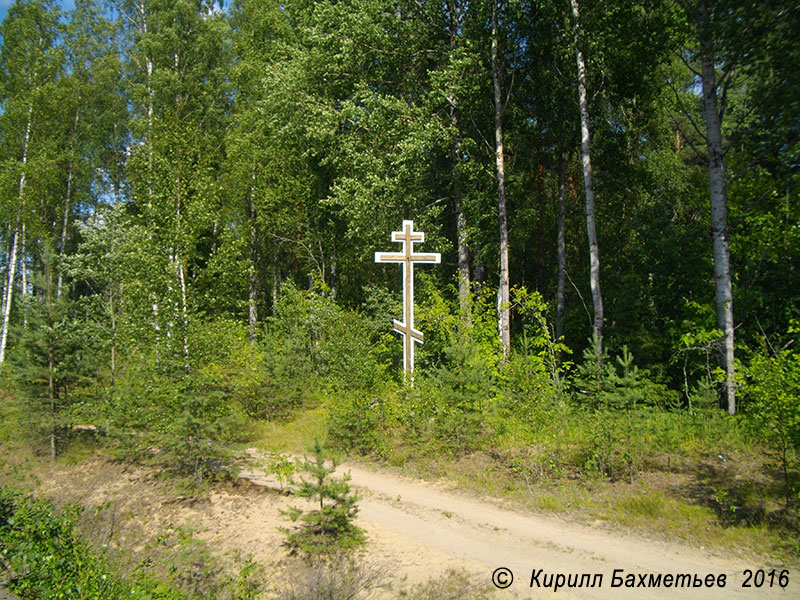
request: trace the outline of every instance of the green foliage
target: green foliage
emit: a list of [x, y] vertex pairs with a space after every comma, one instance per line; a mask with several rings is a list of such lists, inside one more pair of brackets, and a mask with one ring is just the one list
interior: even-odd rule
[[435, 436], [444, 449], [460, 454], [466, 453], [480, 446], [483, 442], [483, 419], [486, 409], [494, 395], [493, 391], [494, 383], [493, 364], [487, 364], [484, 355], [476, 344], [466, 338], [460, 343], [445, 348], [445, 363], [430, 374], [428, 388], [437, 391], [434, 401], [437, 407], [435, 422]]
[[561, 400], [568, 384], [566, 377], [572, 366], [571, 362], [562, 359], [572, 351], [565, 344], [554, 340], [547, 319], [547, 305], [539, 292], [529, 292], [525, 287], [515, 287], [511, 289], [512, 310], [522, 322], [522, 334], [517, 336], [516, 347], [501, 368], [501, 389], [510, 395], [515, 411], [544, 401]]
[[613, 372], [613, 367], [609, 367], [607, 346], [604, 346], [601, 353], [599, 343], [595, 333], [588, 346], [583, 350], [583, 361], [577, 368], [575, 379], [575, 395], [579, 403], [597, 409], [601, 404], [601, 399], [611, 386], [609, 384], [609, 378]]
[[268, 393], [273, 399], [275, 413], [297, 405], [313, 396], [316, 385], [334, 392], [341, 390], [368, 392], [381, 384], [387, 376], [384, 365], [380, 361], [380, 349], [373, 349], [372, 341], [379, 336], [370, 320], [357, 313], [340, 308], [331, 300], [316, 292], [303, 292], [289, 284], [285, 288], [276, 308], [276, 315], [267, 329], [266, 356], [267, 368], [271, 375]]
[[545, 362], [533, 346], [527, 335], [523, 334], [522, 338], [519, 342], [519, 349], [512, 352], [507, 361], [501, 368], [501, 388], [504, 393], [506, 406], [513, 411], [530, 411], [531, 407], [551, 399], [559, 392], [553, 385]]
[[619, 443], [616, 422], [613, 413], [607, 410], [596, 410], [588, 418], [591, 433], [587, 456], [584, 466], [585, 471], [590, 477], [611, 478], [617, 478], [622, 468], [622, 463], [619, 450]]
[[290, 456], [277, 452], [267, 452], [266, 468], [268, 472], [274, 475], [278, 481], [282, 492], [289, 489], [289, 486], [294, 485], [294, 481], [293, 477], [296, 471], [296, 466]]
[[260, 344], [250, 342], [247, 332], [241, 323], [220, 319], [198, 325], [192, 336], [192, 355], [199, 364], [195, 377], [198, 388], [222, 394], [227, 401], [235, 403], [250, 417], [268, 418], [270, 413], [270, 384], [269, 371], [265, 369], [266, 351]]
[[339, 464], [337, 459], [329, 457], [329, 449], [318, 439], [314, 439], [311, 449], [313, 454], [311, 459], [306, 458], [299, 464], [299, 470], [306, 475], [295, 492], [298, 497], [307, 498], [319, 507], [315, 509], [306, 511], [292, 506], [286, 513], [293, 522], [300, 520], [302, 524], [299, 529], [290, 532], [286, 529], [288, 546], [294, 551], [298, 550], [309, 556], [331, 555], [352, 550], [366, 542], [364, 531], [354, 524], [353, 520], [358, 511], [356, 504], [358, 497], [350, 491], [349, 474], [340, 479], [331, 476]]
[[417, 290], [417, 317], [421, 327], [425, 332], [425, 343], [418, 347], [418, 358], [416, 368], [423, 372], [429, 369], [434, 370], [447, 360], [447, 354], [454, 347], [466, 343], [472, 346], [470, 353], [474, 354], [473, 360], [491, 367], [493, 376], [497, 375], [496, 368], [501, 359], [499, 342], [497, 335], [496, 298], [492, 290], [485, 287], [477, 293], [471, 294], [469, 299], [470, 315], [470, 325], [465, 327], [461, 315], [454, 288], [442, 290], [429, 275], [420, 272]]
[[42, 441], [48, 440], [52, 457], [60, 450], [60, 438], [72, 421], [70, 411], [80, 412], [83, 389], [96, 373], [97, 348], [102, 345], [100, 333], [80, 318], [79, 306], [66, 295], [56, 298], [52, 277], [51, 263], [47, 270], [48, 275], [44, 280], [35, 282], [36, 296], [29, 296], [24, 304], [26, 322], [18, 331], [18, 341], [11, 358], [14, 368], [12, 373], [20, 399], [23, 403], [26, 420], [24, 430], [35, 447], [42, 449]]
[[[783, 474], [787, 506], [794, 495], [798, 484], [797, 480], [792, 478], [792, 470], [800, 469], [800, 351], [783, 347], [771, 356], [763, 352], [754, 356], [748, 368], [749, 379], [745, 388], [748, 400], [748, 413], [752, 418], [758, 436], [767, 444], [771, 451], [777, 458]], [[800, 330], [795, 325], [789, 332], [795, 336]]]
[[117, 388], [118, 394], [110, 412], [111, 422], [123, 456], [134, 459], [148, 459], [183, 478], [190, 487], [200, 486], [206, 479], [231, 475], [234, 453], [230, 444], [243, 436], [243, 413], [237, 405], [229, 400], [225, 392], [191, 375], [162, 374], [150, 366], [140, 364], [121, 381]]
[[675, 343], [675, 351], [671, 359], [672, 364], [681, 366], [684, 392], [690, 412], [696, 408], [709, 408], [717, 405], [717, 384], [721, 375], [715, 365], [715, 358], [720, 349], [723, 334], [714, 325], [714, 316], [712, 308], [693, 301], [684, 301], [684, 311], [689, 314], [682, 321], [679, 334], [673, 331], [673, 336], [680, 338]]
[[662, 408], [674, 407], [678, 401], [678, 395], [664, 385], [651, 380], [647, 371], [641, 370], [634, 364], [632, 355], [624, 345], [621, 354], [616, 357], [617, 367], [609, 361], [607, 350], [603, 349], [603, 356], [599, 356], [596, 338], [583, 353], [584, 361], [578, 367], [575, 379], [576, 393], [579, 403], [597, 409], [602, 407], [627, 410], [640, 406], [656, 406]]
[[256, 600], [260, 595], [261, 587], [256, 579], [256, 576], [259, 570], [259, 565], [252, 558], [248, 556], [236, 577], [229, 577], [226, 587], [232, 600]]
[[23, 597], [50, 600], [70, 598], [89, 600], [113, 600], [136, 597], [151, 600], [179, 600], [185, 597], [176, 591], [141, 577], [132, 581], [124, 581], [112, 573], [104, 557], [93, 553], [78, 535], [75, 523], [81, 511], [73, 507], [59, 514], [45, 502], [24, 497], [3, 488], [0, 492], [0, 549], [4, 562], [10, 565], [14, 578], [10, 589]]
[[381, 396], [355, 392], [337, 395], [330, 410], [328, 423], [330, 440], [346, 451], [355, 451], [364, 455], [374, 452], [382, 453], [382, 431], [386, 422], [384, 411], [384, 400]]
[[181, 475], [188, 475], [192, 484], [199, 485], [207, 479], [219, 476], [232, 477], [234, 470], [232, 458], [234, 454], [229, 444], [240, 435], [243, 422], [240, 414], [230, 410], [228, 402], [223, 394], [201, 387], [192, 386], [175, 398], [180, 402], [180, 406], [174, 415], [169, 426], [153, 438], [163, 453], [155, 455], [157, 462]]
[[621, 354], [616, 357], [617, 368], [609, 360], [605, 348], [601, 358], [595, 338], [584, 352], [584, 361], [578, 368], [576, 376], [576, 387], [578, 402], [591, 410], [588, 417], [593, 425], [591, 439], [584, 468], [588, 473], [618, 479], [625, 472], [629, 481], [632, 482], [641, 465], [646, 444], [637, 430], [650, 413], [641, 410], [646, 407], [669, 408], [677, 404], [678, 394], [651, 380], [647, 372], [638, 369], [627, 346], [623, 346]]

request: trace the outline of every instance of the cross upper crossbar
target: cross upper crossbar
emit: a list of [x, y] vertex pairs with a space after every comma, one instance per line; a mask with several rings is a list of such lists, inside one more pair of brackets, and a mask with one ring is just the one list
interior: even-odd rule
[[422, 332], [414, 328], [414, 316], [413, 293], [414, 289], [413, 266], [415, 262], [439, 264], [442, 256], [438, 253], [414, 253], [413, 244], [424, 242], [424, 232], [413, 231], [413, 220], [404, 220], [400, 231], [392, 231], [391, 240], [402, 244], [402, 252], [375, 252], [375, 262], [401, 263], [403, 267], [403, 315], [404, 321], [393, 320], [394, 330], [403, 335], [404, 347], [404, 370], [409, 377], [413, 372], [414, 364], [414, 343], [423, 343], [424, 337]]

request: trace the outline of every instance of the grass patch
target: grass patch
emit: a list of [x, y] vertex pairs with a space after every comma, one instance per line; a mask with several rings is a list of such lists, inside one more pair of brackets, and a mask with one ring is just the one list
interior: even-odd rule
[[769, 557], [778, 554], [783, 556], [788, 549], [785, 541], [767, 526], [762, 524], [748, 526], [736, 525], [727, 525], [721, 522], [717, 513], [709, 507], [690, 503], [684, 500], [672, 497], [660, 491], [647, 490], [633, 495], [618, 498], [611, 511], [611, 520], [626, 526], [652, 533], [660, 533], [673, 540], [679, 540], [706, 547], [719, 548], [744, 556], [756, 556]]
[[664, 513], [668, 501], [662, 493], [658, 492], [650, 492], [623, 498], [617, 505], [621, 521], [624, 521], [627, 516], [637, 519], [653, 520], [659, 518]]
[[296, 411], [291, 418], [272, 421], [259, 422], [254, 426], [252, 444], [291, 454], [301, 455], [307, 452], [307, 446], [310, 441], [316, 438], [322, 439], [326, 437], [328, 410], [325, 405], [320, 405], [313, 408]]
[[[800, 552], [794, 518], [780, 505], [780, 484], [763, 450], [750, 438], [742, 421], [708, 411], [695, 414], [644, 409], [633, 414], [630, 425], [624, 415], [565, 410], [561, 404], [537, 409], [524, 423], [509, 415], [503, 430], [495, 435], [488, 423], [480, 450], [456, 454], [439, 451], [426, 438], [412, 435], [397, 421], [387, 421], [380, 432], [383, 452], [375, 450], [368, 458], [430, 481], [446, 481], [479, 497], [492, 496], [530, 510], [556, 513], [588, 523], [603, 521], [613, 528], [635, 529], [644, 534], [718, 549], [742, 557], [762, 556], [797, 562]], [[304, 441], [325, 430], [326, 406], [296, 412], [293, 419], [261, 425], [257, 438], [266, 446], [288, 452], [303, 453]]]
[[88, 436], [81, 436], [72, 440], [66, 446], [58, 457], [58, 460], [66, 465], [76, 465], [96, 455], [101, 448], [100, 444], [92, 437]]
[[538, 496], [534, 501], [537, 508], [541, 510], [553, 512], [563, 512], [567, 510], [567, 508], [560, 498], [551, 494], [544, 493]]

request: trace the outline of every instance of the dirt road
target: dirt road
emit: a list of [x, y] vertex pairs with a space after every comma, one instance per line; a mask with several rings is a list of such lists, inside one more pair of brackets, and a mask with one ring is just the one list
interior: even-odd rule
[[[492, 574], [500, 567], [498, 583], [514, 582], [493, 595], [500, 600], [523, 598], [567, 599], [571, 598], [672, 599], [725, 599], [800, 598], [799, 573], [790, 571], [788, 588], [772, 587], [743, 589], [744, 570], [765, 567], [674, 544], [609, 532], [606, 527], [579, 525], [554, 517], [520, 512], [489, 499], [476, 499], [443, 486], [349, 463], [338, 470], [350, 470], [353, 485], [361, 495], [358, 524], [368, 532], [367, 557], [386, 573], [389, 586], [375, 590], [370, 600], [397, 599], [397, 591], [440, 576], [451, 569], [465, 570], [478, 582], [491, 586]], [[297, 564], [287, 560], [283, 533], [277, 529], [291, 525], [281, 510], [301, 503], [301, 499], [278, 493], [279, 483], [257, 467], [246, 470], [241, 475], [252, 483], [214, 491], [201, 498], [179, 498], [163, 491], [163, 483], [149, 470], [96, 457], [72, 466], [65, 465], [41, 475], [42, 490], [61, 501], [93, 507], [109, 502], [112, 507], [100, 512], [110, 545], [118, 547], [135, 562], [146, 556], [151, 541], [180, 525], [234, 565], [249, 555], [265, 567], [270, 582], [291, 581]], [[622, 576], [635, 575], [633, 584], [649, 583], [651, 574], [665, 582], [666, 575], [726, 576], [726, 587], [612, 587], [615, 569], [623, 570]], [[556, 582], [585, 584], [581, 587], [553, 589]]]
[[[776, 585], [772, 588], [743, 588], [745, 569], [757, 569], [765, 565], [748, 564], [677, 545], [610, 533], [605, 529], [588, 527], [534, 514], [524, 514], [501, 507], [495, 502], [478, 500], [431, 484], [348, 463], [339, 470], [350, 470], [353, 485], [362, 496], [358, 523], [369, 532], [370, 554], [392, 565], [393, 572], [414, 581], [438, 575], [450, 567], [465, 568], [479, 580], [490, 582], [494, 571], [502, 566], [513, 574], [513, 584], [495, 594], [499, 598], [630, 598], [641, 599], [792, 598], [800, 598], [800, 585], [794, 579], [800, 574], [789, 572], [790, 584], [785, 590]], [[697, 575], [704, 580], [710, 573], [716, 582], [713, 587], [647, 587], [612, 587], [615, 569], [622, 569], [622, 578], [635, 573], [634, 584], [649, 583], [651, 577], [685, 574]], [[564, 575], [564, 582], [584, 582], [584, 587], [553, 589], [559, 573]], [[277, 485], [262, 473], [248, 472], [247, 478], [264, 485]], [[584, 574], [602, 574], [602, 584], [589, 588], [589, 578], [580, 578]], [[510, 574], [497, 572], [500, 584], [510, 581]], [[727, 585], [721, 589], [716, 584], [718, 576], [724, 576]]]

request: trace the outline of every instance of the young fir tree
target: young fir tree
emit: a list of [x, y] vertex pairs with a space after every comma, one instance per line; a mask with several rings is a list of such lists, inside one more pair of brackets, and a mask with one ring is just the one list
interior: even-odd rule
[[55, 289], [54, 258], [52, 252], [45, 252], [43, 277], [34, 280], [34, 294], [29, 297], [27, 312], [28, 327], [20, 329], [18, 341], [13, 357], [15, 380], [29, 425], [26, 429], [39, 439], [48, 441], [50, 458], [54, 460], [57, 453], [59, 436], [64, 430], [65, 420], [63, 415], [68, 406], [71, 390], [83, 380], [87, 374], [87, 348], [92, 339], [85, 339], [86, 331], [75, 316], [74, 303], [66, 294], [56, 298]]
[[340, 480], [331, 476], [339, 464], [338, 459], [329, 457], [328, 450], [324, 443], [315, 438], [311, 448], [313, 456], [310, 460], [306, 458], [299, 464], [299, 469], [309, 477], [303, 480], [295, 494], [301, 497], [308, 498], [318, 504], [318, 509], [305, 511], [292, 506], [286, 513], [293, 522], [300, 520], [303, 526], [293, 532], [283, 529], [287, 534], [287, 542], [293, 551], [300, 550], [310, 556], [330, 555], [338, 552], [350, 550], [366, 542], [364, 531], [352, 523], [358, 511], [356, 503], [359, 499], [357, 495], [351, 492], [348, 482], [351, 478], [348, 472]]

